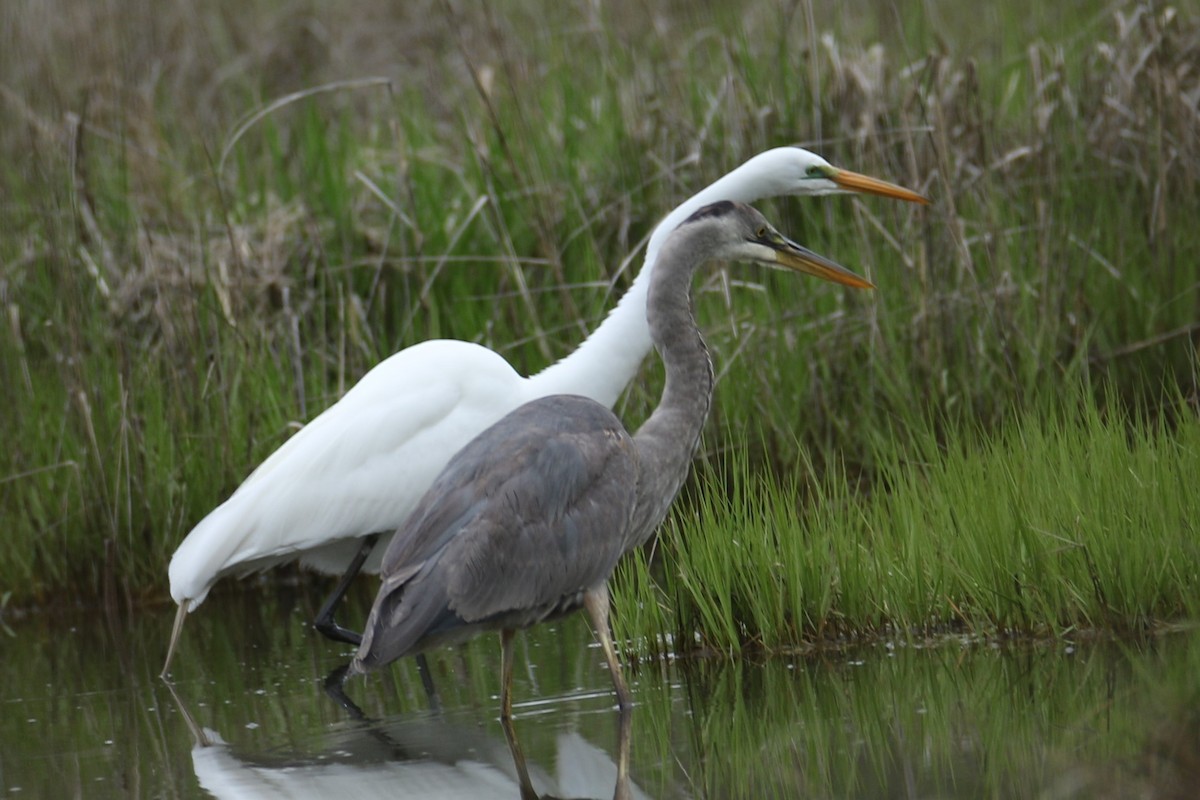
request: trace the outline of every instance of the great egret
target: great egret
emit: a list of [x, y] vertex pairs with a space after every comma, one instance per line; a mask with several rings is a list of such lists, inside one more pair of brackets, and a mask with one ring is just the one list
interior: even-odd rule
[[[687, 219], [665, 242], [649, 285], [647, 307], [650, 336], [664, 363], [666, 382], [659, 406], [632, 437], [606, 405], [578, 395], [554, 395], [527, 402], [476, 437], [451, 459], [391, 541], [382, 561], [382, 583], [364, 629], [361, 645], [344, 676], [364, 674], [405, 656], [491, 630], [500, 630], [502, 652], [501, 717], [512, 742], [511, 715], [512, 638], [515, 631], [585, 606], [604, 652], [624, 719], [632, 706], [608, 628], [608, 579], [619, 558], [651, 537], [685, 480], [711, 401], [714, 381], [711, 362], [691, 311], [690, 288], [694, 272], [709, 259], [745, 260], [780, 266], [854, 287], [871, 288], [870, 282], [781, 236], [755, 209], [727, 200], [704, 207]], [[627, 737], [622, 737], [618, 774], [627, 781]]]
[[328, 637], [357, 644], [358, 637], [333, 622], [333, 610], [358, 568], [377, 573], [382, 555], [394, 531], [453, 454], [485, 428], [528, 400], [559, 393], [581, 394], [611, 408], [651, 347], [645, 311], [646, 294], [661, 245], [670, 232], [700, 207], [719, 200], [753, 201], [768, 196], [863, 192], [925, 204], [926, 198], [899, 186], [832, 166], [819, 156], [801, 148], [785, 147], [762, 152], [680, 205], [661, 222], [651, 236], [642, 270], [613, 311], [573, 353], [530, 378], [521, 377], [500, 355], [480, 345], [454, 340], [431, 340], [406, 348], [379, 363], [342, 397], [270, 455], [227, 500], [200, 521], [179, 546], [169, 564], [170, 592], [178, 607], [162, 675], [167, 674], [186, 614], [202, 603], [217, 580], [232, 573], [245, 574], [297, 559], [308, 568], [345, 576], [317, 618], [316, 625]]

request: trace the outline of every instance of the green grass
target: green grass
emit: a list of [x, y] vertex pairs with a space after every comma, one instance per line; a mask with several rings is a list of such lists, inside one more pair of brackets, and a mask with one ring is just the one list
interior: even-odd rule
[[[671, 610], [722, 650], [894, 623], [1064, 630], [1074, 625], [1131, 627], [1196, 611], [1172, 593], [1188, 583], [1162, 566], [1195, 563], [1185, 532], [1127, 562], [1117, 524], [1163, 524], [1114, 503], [1144, 470], [1135, 460], [1184, 440], [1195, 413], [1176, 400], [1196, 393], [1195, 335], [1199, 143], [1193, 107], [1196, 20], [1130, 2], [1100, 13], [1005, 5], [991, 35], [947, 4], [897, 9], [858, 2], [835, 11], [787, 4], [661, 14], [628, 3], [591, 11], [535, 1], [484, 14], [438, 7], [417, 19], [390, 7], [285, 9], [267, 1], [139, 14], [104, 6], [11, 6], [0, 13], [15, 46], [0, 49], [0, 223], [0, 407], [0, 510], [11, 555], [0, 559], [0, 589], [14, 610], [117, 591], [132, 601], [166, 599], [165, 563], [184, 534], [298, 426], [329, 405], [386, 354], [435, 335], [486, 343], [528, 374], [570, 351], [605, 314], [641, 262], [632, 252], [671, 205], [763, 148], [805, 142], [839, 164], [920, 188], [935, 200], [928, 210], [873, 200], [773, 201], [760, 204], [782, 229], [872, 278], [880, 289], [859, 294], [735, 266], [698, 283], [696, 305], [722, 375], [698, 487], [733, 484], [733, 495], [693, 490], [671, 524], [702, 518], [729, 536], [670, 554], [681, 583], [637, 590], [671, 599], [718, 576], [730, 596]], [[1018, 512], [1028, 457], [1017, 435], [1039, 436], [1065, 504], [1057, 515]], [[980, 496], [944, 496], [934, 508], [901, 504], [940, 470], [985, 469]], [[632, 427], [655, 405], [662, 378], [654, 362], [617, 408]], [[1050, 460], [1053, 442], [1075, 435], [1106, 457], [1102, 473]], [[717, 556], [735, 538], [759, 572], [740, 576]], [[1171, 435], [1133, 424], [1132, 409], [1179, 418]], [[1078, 398], [1083, 386], [1107, 403], [1102, 425]], [[780, 589], [760, 607], [742, 600], [766, 579]], [[849, 534], [791, 552], [787, 542], [816, 542], [823, 526]], [[625, 613], [656, 630], [673, 630], [648, 609]], [[991, 531], [970, 549], [952, 534], [967, 527]], [[1111, 444], [1119, 436], [1151, 438], [1125, 452]], [[762, 525], [770, 537], [733, 536], [741, 525]], [[964, 502], [988, 519], [960, 520]]]
[[740, 450], [702, 471], [653, 546], [636, 553], [621, 565], [614, 603], [621, 612], [615, 627], [633, 653], [710, 651], [733, 654], [749, 648], [771, 652], [871, 636], [889, 630], [906, 639], [960, 632], [983, 637], [1067, 635], [1100, 631], [1142, 635], [1164, 620], [1195, 619], [1200, 611], [1200, 547], [1195, 524], [1200, 508], [1194, 487], [1200, 479], [1200, 421], [1188, 413], [1171, 429], [1161, 422], [1130, 425], [1118, 414], [1114, 420], [1085, 399], [1078, 410], [1024, 417], [993, 436], [955, 428], [942, 445], [930, 430], [898, 432], [879, 447], [872, 492], [862, 496], [838, 470], [815, 476], [801, 468], [778, 480], [752, 468]]

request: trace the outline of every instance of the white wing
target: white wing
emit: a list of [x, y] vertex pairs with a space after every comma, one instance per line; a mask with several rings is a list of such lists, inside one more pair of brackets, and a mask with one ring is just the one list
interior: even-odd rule
[[[502, 357], [484, 347], [460, 341], [434, 340], [410, 347], [381, 362], [337, 402], [280, 447], [233, 494], [195, 527], [174, 554], [169, 569], [172, 595], [178, 604], [189, 600], [191, 610], [201, 602], [216, 579], [232, 572], [244, 573], [304, 556], [308, 566], [341, 573], [358, 545], [353, 539], [380, 531], [390, 536], [453, 454], [480, 431], [526, 401], [527, 382]], [[378, 556], [366, 568], [378, 567]]]

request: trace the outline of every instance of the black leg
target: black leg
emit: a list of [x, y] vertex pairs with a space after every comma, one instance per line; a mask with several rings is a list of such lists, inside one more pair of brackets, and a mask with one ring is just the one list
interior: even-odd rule
[[333, 670], [324, 680], [323, 685], [325, 693], [348, 712], [353, 719], [363, 721], [366, 717], [358, 706], [345, 694], [344, 687], [349, 666], [349, 661]]
[[429, 702], [431, 711], [440, 714], [442, 710], [439, 696], [432, 680], [431, 669], [424, 653], [417, 653], [415, 657], [416, 664], [421, 681]]
[[319, 612], [314, 622], [316, 629], [329, 639], [355, 645], [361, 644], [361, 634], [342, 627], [333, 618], [334, 610], [346, 593], [351, 582], [357, 575], [366, 559], [373, 549], [379, 537], [377, 533], [365, 537], [359, 550], [336, 587]]
[[[375, 546], [380, 534], [376, 533], [364, 538], [361, 547], [332, 593], [319, 612], [314, 622], [314, 627], [329, 639], [355, 645], [361, 644], [362, 635], [343, 627], [334, 620], [334, 610], [347, 592], [350, 584], [360, 571], [363, 564]], [[434, 686], [428, 661], [422, 652], [415, 656], [420, 679], [433, 711], [440, 712], [440, 699]]]

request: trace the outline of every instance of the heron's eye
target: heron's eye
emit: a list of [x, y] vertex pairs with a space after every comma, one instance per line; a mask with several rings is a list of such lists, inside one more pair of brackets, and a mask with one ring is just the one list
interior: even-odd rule
[[807, 168], [806, 173], [807, 177], [812, 178], [821, 178], [825, 177], [825, 172], [820, 166], [814, 165]]
[[756, 238], [762, 239], [766, 237], [767, 233], [767, 228], [764, 226], [760, 226], [756, 232]]

